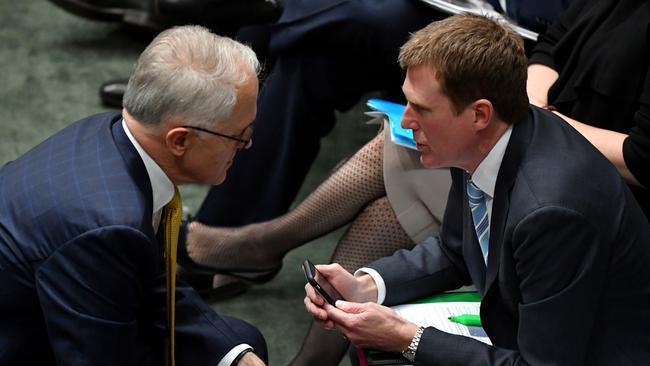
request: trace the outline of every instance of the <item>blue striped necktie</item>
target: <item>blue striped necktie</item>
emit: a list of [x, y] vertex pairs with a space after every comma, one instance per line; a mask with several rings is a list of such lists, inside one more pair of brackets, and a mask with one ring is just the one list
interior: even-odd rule
[[471, 180], [467, 180], [467, 190], [469, 201], [469, 206], [472, 213], [472, 217], [476, 233], [481, 249], [484, 260], [487, 266], [487, 260], [489, 244], [489, 219], [485, 199], [485, 195]]

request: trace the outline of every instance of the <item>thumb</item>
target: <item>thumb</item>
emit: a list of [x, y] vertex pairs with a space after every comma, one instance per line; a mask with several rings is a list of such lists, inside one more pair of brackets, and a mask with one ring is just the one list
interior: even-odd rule
[[333, 264], [325, 264], [317, 265], [315, 266], [318, 271], [327, 278], [329, 279], [333, 276], [338, 272], [339, 272], [343, 269], [342, 268], [339, 264], [335, 263], [331, 263]]
[[341, 300], [336, 302], [336, 307], [329, 304], [325, 304], [325, 308], [327, 312], [328, 317], [333, 321], [337, 328], [341, 327], [346, 328], [350, 323], [357, 315], [358, 312], [361, 312], [358, 305], [360, 304], [353, 303]]
[[351, 314], [358, 314], [364, 311], [361, 303], [351, 302], [346, 301], [342, 300], [338, 300], [335, 304], [336, 307], [345, 312]]

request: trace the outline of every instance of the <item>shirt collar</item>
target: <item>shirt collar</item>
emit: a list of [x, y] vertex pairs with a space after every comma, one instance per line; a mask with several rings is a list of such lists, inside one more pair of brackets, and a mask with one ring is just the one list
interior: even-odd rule
[[131, 133], [124, 119], [122, 119], [122, 126], [127, 136], [135, 148], [142, 159], [151, 182], [153, 198], [153, 207], [152, 212], [155, 213], [164, 207], [168, 203], [170, 202], [174, 194], [174, 186], [172, 182], [160, 167], [140, 145]]
[[509, 126], [508, 128], [483, 160], [478, 166], [471, 178], [473, 183], [490, 198], [494, 198], [494, 192], [498, 174], [512, 131], [512, 126]]

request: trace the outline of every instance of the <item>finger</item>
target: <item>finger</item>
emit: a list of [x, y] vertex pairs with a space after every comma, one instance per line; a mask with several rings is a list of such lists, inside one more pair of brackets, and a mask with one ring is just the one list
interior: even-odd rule
[[306, 309], [310, 313], [315, 317], [319, 319], [327, 319], [327, 311], [323, 307], [326, 303], [320, 296], [312, 294], [313, 297], [306, 296], [303, 300]]
[[360, 313], [364, 311], [364, 306], [360, 303], [350, 302], [342, 300], [337, 300], [336, 305], [335, 303], [336, 307], [337, 308], [349, 314], [356, 314]]
[[315, 290], [310, 284], [306, 284], [305, 286], [305, 290], [307, 295], [311, 300], [313, 303], [317, 305], [322, 307], [326, 302]]
[[307, 296], [311, 299], [313, 303], [319, 306], [323, 306], [325, 302], [325, 300], [316, 291], [310, 284], [305, 284], [305, 289]]
[[351, 318], [351, 315], [347, 313], [343, 310], [331, 305], [328, 303], [323, 306], [323, 308], [327, 314], [328, 318], [332, 320], [335, 324], [344, 326], [345, 327], [349, 322]]
[[316, 265], [317, 270], [326, 277], [330, 277], [337, 273], [337, 272], [344, 271], [344, 269], [337, 263], [333, 263], [331, 264], [326, 264]]
[[305, 297], [303, 301], [305, 305], [306, 310], [315, 318], [317, 319], [326, 320], [328, 319], [328, 315], [326, 311], [322, 307], [318, 306], [312, 302], [310, 298], [306, 297]]

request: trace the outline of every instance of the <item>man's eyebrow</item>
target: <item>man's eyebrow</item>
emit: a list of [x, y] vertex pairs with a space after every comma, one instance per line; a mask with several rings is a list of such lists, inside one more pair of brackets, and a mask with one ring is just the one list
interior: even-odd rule
[[418, 109], [424, 110], [428, 110], [431, 109], [409, 98], [403, 87], [402, 88], [402, 92], [407, 102], [408, 103], [412, 105], [414, 107]]
[[422, 110], [430, 110], [430, 108], [417, 102], [407, 99], [407, 102], [413, 106], [414, 108]]

